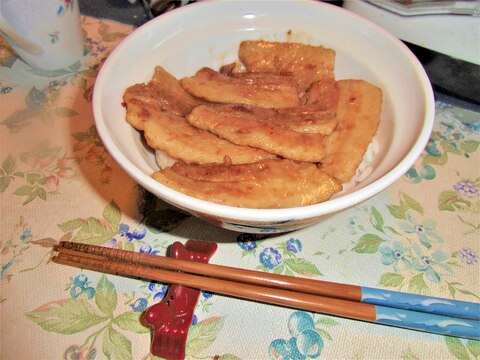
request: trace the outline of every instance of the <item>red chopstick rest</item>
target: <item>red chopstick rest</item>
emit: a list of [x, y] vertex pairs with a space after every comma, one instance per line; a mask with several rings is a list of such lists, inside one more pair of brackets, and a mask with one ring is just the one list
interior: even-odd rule
[[[145, 311], [145, 320], [152, 329], [151, 354], [170, 360], [185, 359], [186, 343], [189, 329], [191, 325], [200, 291], [195, 289], [179, 285], [172, 284], [164, 298], [158, 303], [153, 305]], [[206, 263], [210, 260], [217, 248], [217, 244], [193, 240], [188, 240], [185, 245], [179, 242], [172, 243], [168, 256], [177, 259]]]

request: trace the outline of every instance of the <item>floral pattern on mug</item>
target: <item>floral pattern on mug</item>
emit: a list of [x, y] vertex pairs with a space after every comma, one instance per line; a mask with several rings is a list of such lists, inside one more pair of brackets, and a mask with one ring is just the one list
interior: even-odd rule
[[75, 5], [75, 0], [62, 0], [62, 2], [63, 4], [58, 7], [56, 12], [58, 16], [63, 15], [64, 15], [66, 11], [71, 10], [69, 11], [73, 11], [74, 3]]

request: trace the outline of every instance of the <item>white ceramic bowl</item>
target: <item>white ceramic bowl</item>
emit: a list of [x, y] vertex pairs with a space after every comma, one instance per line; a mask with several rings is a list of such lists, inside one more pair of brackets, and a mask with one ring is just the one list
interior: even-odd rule
[[[403, 176], [421, 153], [428, 140], [434, 122], [434, 100], [431, 85], [420, 63], [403, 43], [378, 26], [344, 9], [318, 1], [207, 1], [203, 0], [162, 15], [135, 30], [113, 51], [101, 69], [95, 85], [93, 103], [96, 126], [105, 146], [121, 167], [143, 187], [165, 201], [221, 227], [244, 232], [284, 232], [301, 228], [317, 223], [325, 216], [353, 206], [375, 195]], [[134, 83], [148, 82], [156, 65], [160, 65], [178, 78], [192, 75], [203, 66], [217, 67], [236, 60], [239, 41], [260, 38], [265, 40], [298, 42], [329, 47], [336, 51], [335, 74], [337, 79], [364, 79], [380, 87], [384, 95], [381, 123], [376, 136], [379, 147], [371, 165], [373, 170], [360, 183], [348, 185], [345, 190], [328, 201], [310, 206], [282, 209], [246, 209], [221, 205], [197, 199], [175, 191], [158, 183], [150, 175], [158, 169], [154, 152], [142, 143], [141, 134], [124, 121], [126, 111], [122, 106], [122, 96], [126, 88]]]

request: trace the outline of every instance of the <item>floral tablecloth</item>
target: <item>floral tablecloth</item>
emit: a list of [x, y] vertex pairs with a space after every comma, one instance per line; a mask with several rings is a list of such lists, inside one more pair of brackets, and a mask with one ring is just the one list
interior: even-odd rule
[[[77, 241], [162, 255], [173, 242], [194, 239], [216, 242], [219, 248], [210, 262], [244, 268], [479, 302], [480, 298], [479, 256], [480, 252], [480, 153], [479, 148], [480, 114], [438, 102], [435, 127], [425, 151], [407, 174], [384, 192], [364, 203], [327, 219], [315, 226], [283, 235], [267, 236], [242, 234], [220, 229], [189, 216], [165, 204], [141, 188], [119, 168], [103, 147], [95, 128], [91, 106], [92, 90], [98, 70], [109, 53], [133, 28], [125, 25], [84, 16], [82, 23], [85, 33], [85, 55], [79, 63], [65, 70], [46, 73], [31, 70], [14, 56], [4, 43], [0, 43], [0, 207], [1, 211], [0, 336], [0, 359], [150, 359], [150, 331], [139, 323], [140, 313], [163, 297], [167, 289], [166, 285], [102, 274], [51, 263], [52, 246], [62, 240]], [[187, 355], [188, 359], [269, 359], [272, 349], [282, 349], [292, 359], [306, 359], [295, 345], [295, 337], [301, 329], [289, 326], [289, 318], [302, 317], [304, 323], [313, 323], [320, 350], [313, 358], [338, 359], [479, 359], [480, 342], [406, 330], [241, 300], [202, 292], [188, 336]]]

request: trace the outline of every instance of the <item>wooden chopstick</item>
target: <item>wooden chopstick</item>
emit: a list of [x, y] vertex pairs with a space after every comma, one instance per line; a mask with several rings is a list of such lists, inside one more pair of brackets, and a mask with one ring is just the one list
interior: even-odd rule
[[[54, 248], [59, 253], [53, 258], [53, 262], [116, 275], [135, 277], [181, 285], [225, 295], [277, 305], [337, 316], [366, 321], [446, 335], [463, 337], [473, 339], [480, 339], [480, 322], [476, 320], [458, 318], [387, 307], [293, 291], [244, 283], [240, 287], [237, 282], [204, 276], [195, 275], [187, 273], [160, 269], [155, 267], [133, 263], [125, 258], [133, 256], [127, 252], [116, 253], [120, 256], [113, 258], [97, 253], [85, 253], [62, 244]], [[106, 253], [113, 249], [103, 248]]]
[[230, 281], [155, 268], [123, 262], [106, 260], [81, 254], [65, 253], [61, 251], [54, 259], [55, 262], [96, 271], [119, 275], [124, 275], [180, 285], [225, 295], [295, 308], [300, 307], [306, 310], [317, 312], [327, 312], [339, 316], [343, 316], [355, 319], [375, 321], [375, 314], [371, 305], [319, 296], [247, 284], [240, 285]]
[[404, 293], [381, 289], [302, 278], [295, 277], [218, 265], [181, 260], [162, 256], [145, 254], [117, 249], [71, 242], [61, 242], [56, 248], [76, 250], [85, 253], [104, 256], [110, 258], [137, 264], [158, 267], [165, 269], [212, 277], [232, 281], [276, 288], [299, 292], [312, 294], [370, 304], [456, 317], [480, 320], [480, 304], [468, 302], [421, 295]]

